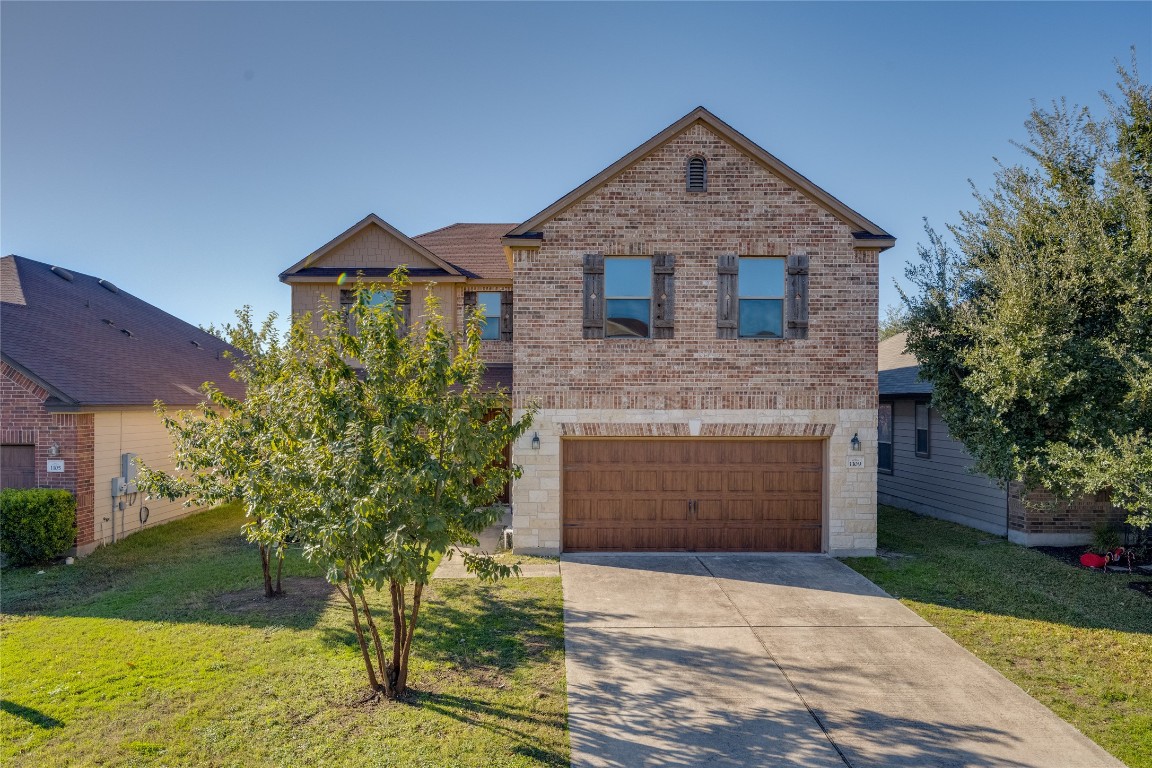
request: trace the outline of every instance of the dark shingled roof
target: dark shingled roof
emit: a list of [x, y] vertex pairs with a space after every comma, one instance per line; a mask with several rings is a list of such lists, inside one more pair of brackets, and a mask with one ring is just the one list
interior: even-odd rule
[[71, 281], [52, 271], [50, 265], [18, 256], [5, 256], [0, 262], [0, 275], [5, 283], [0, 308], [0, 353], [7, 363], [41, 383], [52, 393], [47, 405], [64, 409], [88, 406], [151, 405], [156, 399], [175, 406], [191, 406], [203, 399], [197, 388], [208, 380], [233, 397], [243, 396], [242, 386], [228, 376], [233, 364], [223, 353], [231, 348], [224, 342], [138, 298], [95, 277], [68, 270]]
[[901, 333], [880, 342], [878, 346], [878, 364], [879, 394], [883, 396], [932, 394], [932, 383], [918, 379], [919, 365], [915, 357], [905, 350], [907, 333]]
[[512, 278], [500, 238], [517, 224], [458, 223], [411, 238], [449, 263], [469, 273], [469, 277], [505, 282], [511, 282]]

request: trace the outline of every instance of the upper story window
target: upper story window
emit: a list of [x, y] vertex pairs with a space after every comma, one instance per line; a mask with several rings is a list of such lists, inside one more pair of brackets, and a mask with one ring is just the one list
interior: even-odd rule
[[930, 404], [925, 401], [917, 401], [915, 405], [915, 455], [919, 457], [930, 458]]
[[652, 261], [650, 257], [609, 257], [604, 259], [604, 290], [605, 308], [604, 337], [609, 338], [647, 338], [651, 336], [652, 307]]
[[[406, 329], [410, 321], [410, 292], [404, 291], [398, 293], [391, 290], [377, 290], [367, 294], [364, 300], [365, 306], [372, 307], [378, 307], [385, 310], [390, 310], [394, 307], [399, 306], [402, 313], [402, 329]], [[358, 295], [357, 290], [344, 289], [340, 291], [340, 308], [346, 311], [356, 303]], [[356, 334], [356, 329], [351, 315], [348, 316], [349, 327], [352, 332]]]
[[512, 341], [512, 291], [465, 291], [464, 296], [465, 317], [471, 317], [478, 312], [480, 319], [481, 339]]
[[483, 319], [483, 324], [481, 330], [481, 338], [487, 340], [497, 340], [501, 338], [500, 320], [501, 316], [501, 292], [477, 292], [476, 297], [476, 303], [481, 312]]
[[686, 174], [686, 183], [687, 191], [692, 192], [705, 192], [707, 189], [707, 164], [705, 159], [698, 156], [690, 157], [687, 163]]
[[784, 300], [785, 259], [777, 257], [740, 257], [738, 264], [738, 335], [742, 338], [782, 338], [784, 326], [783, 306]]
[[878, 405], [878, 457], [877, 466], [880, 471], [889, 473], [893, 472], [893, 402], [883, 402]]

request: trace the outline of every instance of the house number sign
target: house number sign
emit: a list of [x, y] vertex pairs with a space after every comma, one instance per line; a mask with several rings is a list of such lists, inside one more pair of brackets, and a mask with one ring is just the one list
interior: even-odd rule
[[864, 468], [864, 461], [863, 457], [850, 457], [847, 461], [847, 466], [850, 468]]
[[47, 460], [47, 472], [52, 473], [63, 473], [65, 470], [65, 462], [62, 460]]

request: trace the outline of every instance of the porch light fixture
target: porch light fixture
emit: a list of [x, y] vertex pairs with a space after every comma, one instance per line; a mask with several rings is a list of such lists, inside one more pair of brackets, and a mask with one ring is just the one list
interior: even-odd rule
[[854, 433], [854, 434], [851, 440], [851, 450], [857, 452], [862, 450], [861, 442], [859, 438], [858, 433]]
[[541, 445], [541, 441], [538, 432], [534, 432], [533, 436], [532, 436], [530, 445], [532, 450], [540, 450]]
[[54, 441], [47, 449], [47, 455], [50, 457], [57, 457], [60, 452], [60, 448], [57, 442]]

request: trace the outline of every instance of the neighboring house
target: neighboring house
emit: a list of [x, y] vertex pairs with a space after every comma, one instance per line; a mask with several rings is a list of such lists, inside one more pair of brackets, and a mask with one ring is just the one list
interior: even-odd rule
[[1000, 535], [1025, 546], [1062, 546], [1091, 542], [1094, 527], [1104, 522], [1117, 523], [1125, 516], [1103, 496], [1084, 498], [1073, 503], [1057, 503], [1045, 492], [1033, 492], [1024, 496], [1020, 484], [999, 482], [972, 470], [973, 459], [961, 442], [950, 437], [948, 428], [931, 404], [932, 384], [919, 379], [919, 361], [905, 349], [905, 332], [880, 342], [878, 349], [879, 400], [878, 411], [878, 502], [966, 525]]
[[240, 385], [228, 377], [232, 364], [223, 355], [228, 346], [218, 339], [125, 292], [105, 280], [17, 256], [0, 258], [0, 486], [23, 488], [64, 488], [77, 497], [77, 553], [82, 555], [133, 532], [192, 512], [178, 501], [145, 500], [132, 483], [135, 456], [155, 468], [172, 471], [171, 442], [152, 406], [157, 399], [177, 409], [200, 402], [199, 386], [210, 380], [231, 396], [243, 396]]
[[[525, 470], [511, 491], [516, 548], [523, 552], [671, 550], [828, 552], [839, 555], [869, 555], [875, 552], [876, 321], [879, 253], [894, 244], [894, 238], [702, 108], [695, 110], [523, 224], [460, 224], [411, 238], [372, 215], [283, 273], [280, 278], [292, 286], [294, 313], [341, 302], [339, 275], [383, 279], [394, 266], [407, 265], [418, 296], [429, 283], [458, 328], [469, 306], [485, 306], [490, 337], [484, 351], [495, 370], [512, 379], [512, 408], [539, 407], [533, 429], [513, 446], [513, 460]], [[413, 306], [411, 297], [381, 296]]]

